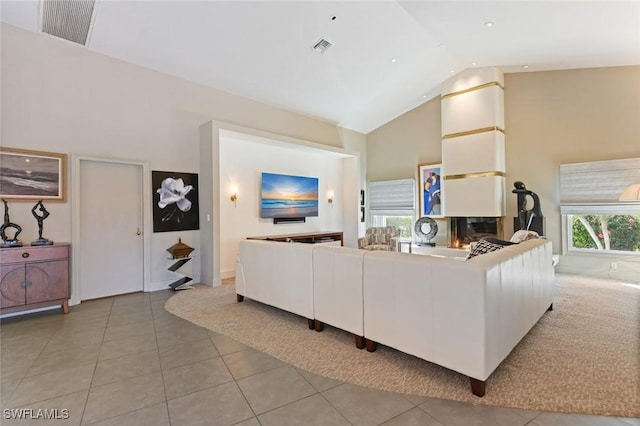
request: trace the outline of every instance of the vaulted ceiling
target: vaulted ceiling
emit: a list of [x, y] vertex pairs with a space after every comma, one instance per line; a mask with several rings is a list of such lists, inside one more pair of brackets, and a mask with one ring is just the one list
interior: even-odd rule
[[[128, 1], [96, 0], [86, 45], [89, 50], [225, 91], [331, 122], [347, 128], [366, 133], [439, 94], [439, 84], [458, 71], [471, 67], [497, 66], [509, 73], [640, 64], [640, 1], [254, 1]], [[3, 22], [34, 32], [41, 32], [41, 1], [23, 0], [2, 0], [0, 17]], [[332, 44], [322, 53], [311, 48], [323, 38]], [[62, 0], [71, 3], [86, 3], [82, 0]]]

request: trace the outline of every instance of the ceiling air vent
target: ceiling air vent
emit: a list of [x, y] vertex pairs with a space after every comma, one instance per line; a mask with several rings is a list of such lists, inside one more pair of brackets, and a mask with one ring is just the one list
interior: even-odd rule
[[333, 45], [332, 43], [327, 40], [323, 38], [322, 38], [312, 47], [314, 51], [321, 53], [323, 53], [329, 48]]
[[42, 5], [42, 32], [83, 45], [86, 45], [87, 40], [92, 21], [92, 17], [95, 6], [95, 0], [43, 0]]

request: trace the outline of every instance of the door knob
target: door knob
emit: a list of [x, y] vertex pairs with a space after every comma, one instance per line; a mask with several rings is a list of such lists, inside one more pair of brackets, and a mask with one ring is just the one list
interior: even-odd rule
[[140, 228], [137, 228], [136, 233], [136, 235], [141, 235], [142, 232], [141, 232]]

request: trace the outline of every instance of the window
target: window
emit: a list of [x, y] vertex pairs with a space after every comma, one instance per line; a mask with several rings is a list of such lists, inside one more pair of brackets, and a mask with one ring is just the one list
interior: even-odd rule
[[560, 165], [561, 214], [566, 218], [566, 236], [567, 246], [570, 251], [589, 253], [627, 254], [631, 253], [640, 254], [640, 201], [621, 195], [630, 191], [625, 190], [640, 182], [640, 158], [626, 159]]
[[584, 214], [582, 215], [568, 215], [569, 250], [591, 252], [595, 251], [610, 252], [631, 252], [640, 253], [640, 215], [616, 215], [594, 214]]
[[382, 215], [372, 215], [372, 226], [378, 227], [379, 226], [394, 226], [400, 229], [400, 236], [409, 238], [412, 237], [412, 225], [414, 222], [415, 216], [404, 216]]
[[371, 226], [395, 226], [399, 228], [401, 232], [400, 237], [412, 237], [412, 225], [415, 220], [415, 181], [412, 179], [371, 182], [369, 184], [369, 209], [371, 216]]

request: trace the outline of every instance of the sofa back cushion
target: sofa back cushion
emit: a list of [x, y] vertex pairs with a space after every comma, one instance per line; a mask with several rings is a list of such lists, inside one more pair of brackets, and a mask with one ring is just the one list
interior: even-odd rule
[[249, 298], [312, 319], [313, 317], [313, 292], [312, 253], [314, 244], [294, 243], [254, 240], [242, 240], [239, 245], [239, 257], [236, 267], [236, 292]]
[[389, 244], [392, 237], [396, 237], [400, 235], [400, 230], [393, 226], [389, 226], [385, 227], [371, 227], [367, 229], [366, 234], [368, 238], [370, 244]]
[[368, 251], [345, 247], [327, 246], [319, 243], [313, 250], [314, 317], [315, 319], [352, 333], [358, 336], [363, 336], [364, 331], [363, 320], [363, 260]]

